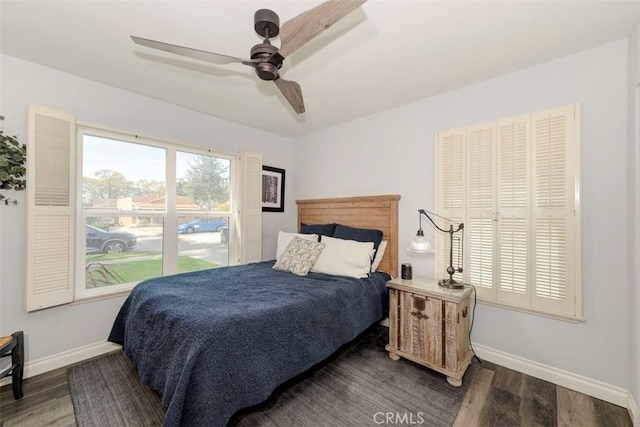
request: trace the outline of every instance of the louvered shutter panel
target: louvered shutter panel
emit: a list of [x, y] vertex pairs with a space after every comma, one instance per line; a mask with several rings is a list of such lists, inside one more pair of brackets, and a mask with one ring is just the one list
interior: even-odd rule
[[[465, 223], [465, 266], [464, 281], [475, 285], [481, 299], [558, 315], [580, 316], [580, 273], [579, 104], [438, 133], [436, 148], [436, 210], [440, 215]], [[449, 235], [439, 233], [436, 263], [436, 277], [442, 278], [449, 263]], [[458, 250], [454, 246], [454, 260]]]
[[[436, 187], [437, 191], [436, 210], [439, 215], [457, 222], [463, 222], [465, 210], [465, 168], [465, 159], [464, 155], [466, 128], [460, 128], [439, 133], [436, 154], [438, 160], [436, 174]], [[436, 261], [436, 278], [441, 279], [449, 277], [446, 271], [450, 263], [450, 257], [449, 253], [450, 243], [449, 234], [435, 230], [437, 244]], [[456, 243], [454, 240], [453, 262], [454, 268], [458, 265], [460, 258]], [[435, 217], [434, 220], [444, 229], [449, 229], [449, 223]], [[453, 275], [455, 280], [463, 280], [463, 274], [457, 273]], [[456, 233], [455, 237], [461, 237], [460, 233]]]
[[532, 115], [533, 192], [533, 242], [532, 307], [563, 314], [575, 314], [575, 251], [571, 248], [575, 234], [573, 225], [574, 201], [574, 152], [575, 148], [574, 135], [574, 105], [538, 113]]
[[497, 205], [498, 209], [497, 236], [497, 269], [496, 273], [497, 293], [497, 300], [521, 306], [530, 306], [530, 293], [528, 288], [530, 256], [530, 213], [530, 165], [531, 161], [530, 146], [530, 115], [526, 115], [497, 121]]
[[239, 229], [240, 239], [240, 263], [243, 264], [261, 261], [262, 211], [262, 157], [260, 153], [241, 153], [242, 186], [240, 224]]
[[27, 228], [26, 251], [26, 286], [25, 301], [27, 312], [67, 303], [73, 300], [74, 243], [75, 182], [74, 178], [75, 162], [75, 116], [41, 106], [31, 105], [28, 114], [27, 171]]
[[465, 281], [477, 287], [479, 295], [495, 297], [494, 275], [494, 235], [495, 223], [494, 219], [495, 205], [495, 133], [495, 122], [472, 126], [467, 128], [466, 154], [467, 158], [467, 211], [465, 227], [466, 258], [465, 275]]

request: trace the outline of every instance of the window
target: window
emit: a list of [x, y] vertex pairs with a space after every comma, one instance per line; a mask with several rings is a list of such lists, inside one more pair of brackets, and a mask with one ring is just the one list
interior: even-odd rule
[[27, 260], [26, 303], [28, 312], [85, 298], [129, 290], [143, 279], [261, 260], [261, 232], [260, 191], [261, 155], [250, 153], [238, 155], [213, 152], [87, 126], [77, 126], [72, 114], [34, 105], [30, 106], [27, 169]]
[[[227, 156], [176, 149], [170, 144], [80, 127], [78, 137], [81, 150], [81, 168], [82, 218], [78, 221], [77, 260], [77, 285], [76, 296], [81, 297], [127, 289], [143, 280], [164, 275], [193, 271], [229, 265], [229, 225], [232, 221], [231, 206], [232, 170], [235, 166], [235, 159]], [[168, 186], [169, 180], [176, 184]]]
[[[475, 286], [481, 300], [511, 307], [573, 319], [581, 317], [580, 294], [579, 141], [579, 106], [571, 105], [541, 112], [440, 132], [436, 150], [437, 192], [436, 209], [440, 215], [465, 223], [464, 272], [455, 274], [462, 280]], [[449, 240], [439, 236], [437, 262], [439, 271], [445, 271], [449, 263]]]

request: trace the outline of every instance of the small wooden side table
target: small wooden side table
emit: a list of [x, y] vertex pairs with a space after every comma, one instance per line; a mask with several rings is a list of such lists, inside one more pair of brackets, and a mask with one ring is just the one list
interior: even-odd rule
[[389, 290], [389, 343], [386, 347], [391, 359], [396, 360], [402, 357], [447, 375], [447, 380], [450, 385], [457, 387], [462, 386], [462, 378], [472, 359], [469, 337], [470, 317], [469, 307], [471, 291], [470, 287], [458, 290], [439, 287], [435, 278], [414, 277], [413, 280], [393, 279], [386, 283]]
[[23, 398], [22, 385], [24, 362], [24, 335], [22, 331], [17, 331], [10, 336], [0, 337], [0, 358], [11, 356], [11, 365], [0, 373], [0, 379], [12, 375], [12, 388], [15, 400]]

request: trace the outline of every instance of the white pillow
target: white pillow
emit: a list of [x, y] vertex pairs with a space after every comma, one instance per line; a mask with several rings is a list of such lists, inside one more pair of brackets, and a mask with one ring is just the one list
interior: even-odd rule
[[295, 233], [279, 231], [278, 238], [276, 256], [276, 260], [279, 260], [294, 236], [307, 240], [318, 241], [318, 234], [307, 234]]
[[374, 246], [373, 242], [359, 242], [351, 240], [346, 240], [325, 236], [321, 236], [321, 242], [326, 245], [310, 271], [328, 274], [361, 278], [366, 277], [370, 272], [371, 262], [374, 252]]
[[309, 271], [316, 261], [323, 249], [325, 245], [324, 243], [301, 238], [294, 236], [279, 260], [277, 260], [272, 268], [276, 270], [287, 271], [295, 274], [301, 276], [307, 275]]
[[371, 271], [374, 272], [376, 271], [384, 255], [387, 245], [387, 241], [382, 240], [377, 250], [374, 260], [372, 264]]

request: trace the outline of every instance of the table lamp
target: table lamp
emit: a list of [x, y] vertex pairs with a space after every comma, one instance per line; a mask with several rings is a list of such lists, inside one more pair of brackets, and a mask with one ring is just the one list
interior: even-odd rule
[[[422, 215], [426, 216], [436, 229], [444, 233], [448, 233], [450, 237], [449, 258], [449, 265], [447, 268], [448, 279], [442, 279], [437, 282], [439, 286], [452, 289], [463, 289], [465, 284], [452, 278], [456, 272], [463, 272], [462, 264], [464, 229], [464, 223], [458, 223], [454, 221], [423, 209], [419, 209], [419, 229], [410, 244], [409, 249], [411, 252], [424, 253], [431, 251], [431, 246], [425, 236], [421, 226], [421, 221]], [[461, 231], [461, 237], [457, 238], [458, 244], [458, 267], [453, 267], [453, 246], [454, 234]], [[429, 214], [443, 219], [451, 223], [448, 230], [440, 227], [432, 218]]]

